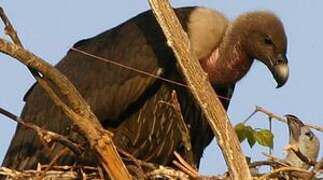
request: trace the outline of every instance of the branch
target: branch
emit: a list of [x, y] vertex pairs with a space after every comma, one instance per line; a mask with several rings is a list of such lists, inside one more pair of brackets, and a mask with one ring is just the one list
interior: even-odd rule
[[64, 136], [61, 135], [51, 131], [45, 130], [36, 125], [26, 122], [20, 119], [20, 118], [6, 110], [0, 107], [0, 114], [2, 114], [14, 121], [22, 125], [27, 128], [29, 128], [35, 131], [43, 143], [44, 142], [48, 144], [54, 141], [58, 142], [67, 147], [73, 152], [77, 155], [81, 155], [81, 151], [78, 145], [74, 143]]
[[[8, 55], [18, 60], [26, 66], [39, 72], [46, 78], [36, 78], [39, 83], [53, 100], [55, 104], [59, 106], [75, 125], [77, 125], [81, 132], [87, 139], [91, 147], [98, 156], [105, 170], [110, 176], [113, 179], [131, 179], [131, 178], [114, 145], [111, 136], [113, 135], [103, 128], [89, 106], [71, 82], [61, 73], [50, 64], [23, 48], [21, 43], [14, 44], [0, 38], [0, 52]], [[63, 102], [55, 92], [49, 85], [51, 83], [57, 88], [59, 93], [67, 100], [67, 105]], [[8, 19], [5, 15], [0, 17], [5, 17], [5, 24], [8, 28]], [[35, 72], [31, 71], [35, 77], [36, 76]], [[16, 37], [12, 39], [15, 42]], [[4, 14], [3, 10], [1, 14]]]
[[173, 163], [176, 166], [181, 170], [192, 177], [193, 178], [197, 178], [195, 177], [199, 176], [198, 171], [189, 164], [176, 152], [174, 152], [174, 156], [176, 157], [178, 161], [174, 160]]
[[270, 166], [274, 168], [278, 167], [282, 167], [282, 166], [286, 167], [285, 164], [280, 163], [280, 162], [269, 160], [267, 161], [257, 161], [250, 163], [249, 167], [251, 168], [255, 168], [259, 166]]
[[189, 176], [181, 171], [175, 170], [174, 169], [161, 166], [159, 168], [152, 171], [148, 173], [147, 174], [146, 176], [150, 179], [157, 179], [165, 177], [168, 179], [174, 179], [189, 180]]
[[268, 161], [273, 161], [278, 163], [282, 166], [286, 166], [284, 167], [289, 166], [291, 165], [289, 164], [284, 160], [276, 157], [270, 154], [263, 153], [263, 155], [267, 157]]
[[288, 145], [286, 149], [287, 150], [294, 152], [295, 155], [301, 160], [305, 163], [311, 166], [315, 166], [317, 162], [316, 161], [316, 160], [311, 159], [304, 155], [300, 150], [298, 146], [294, 145]]
[[[75, 170], [75, 167], [66, 166], [59, 167], [55, 167], [51, 170], [47, 171], [43, 171], [43, 168], [45, 168], [48, 166], [44, 166], [37, 170], [32, 170], [18, 171], [16, 170], [3, 167], [0, 167], [0, 175], [6, 176], [11, 178], [12, 179], [81, 179], [81, 176], [79, 171]], [[86, 167], [81, 167], [83, 168], [78, 168], [84, 172], [84, 171], [87, 173], [82, 173], [83, 179], [100, 179], [100, 174], [99, 176], [98, 168]], [[42, 178], [40, 177], [43, 176]]]
[[[287, 123], [287, 120], [284, 118], [260, 106], [256, 106], [256, 108], [253, 114], [257, 112], [261, 112], [272, 118], [284, 123]], [[322, 127], [318, 125], [308, 124], [304, 123], [304, 125], [310, 128], [314, 129], [318, 131], [323, 132], [323, 127]]]
[[[202, 111], [213, 131], [227, 163], [232, 179], [251, 179], [250, 172], [245, 157], [242, 153], [239, 141], [225, 111], [222, 106], [207, 77], [206, 73], [203, 71], [194, 54], [192, 53], [187, 35], [183, 30], [177, 18], [168, 1], [162, 0], [149, 0], [150, 5], [156, 18], [160, 25], [167, 39], [167, 43], [173, 50], [180, 68], [184, 75], [185, 79]], [[200, 76], [196, 76], [197, 73]]]
[[2, 7], [0, 7], [0, 17], [3, 22], [5, 26], [5, 34], [7, 34], [12, 40], [16, 45], [23, 47], [23, 46], [16, 32], [9, 19], [6, 15]]
[[302, 175], [302, 177], [312, 177], [314, 175], [313, 172], [308, 171], [300, 168], [294, 167], [288, 166], [290, 167], [283, 167], [273, 170], [273, 171], [258, 178], [258, 180], [265, 180], [270, 179], [270, 178], [280, 174], [280, 173], [285, 172], [299, 172], [299, 175]]

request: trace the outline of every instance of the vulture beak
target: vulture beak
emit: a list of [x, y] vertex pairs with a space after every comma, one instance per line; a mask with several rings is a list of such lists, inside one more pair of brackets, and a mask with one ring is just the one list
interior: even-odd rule
[[297, 118], [297, 117], [293, 115], [287, 114], [288, 115], [283, 116], [287, 118], [287, 122], [289, 129], [290, 136], [291, 138], [289, 139], [296, 140], [294, 141], [298, 142], [298, 140], [301, 134], [301, 129], [304, 125], [302, 121]]
[[273, 75], [273, 76], [277, 83], [277, 87], [275, 88], [279, 88], [281, 87], [287, 82], [289, 75], [288, 61], [286, 56], [283, 54], [279, 54], [272, 65], [273, 66], [269, 68], [271, 71]]

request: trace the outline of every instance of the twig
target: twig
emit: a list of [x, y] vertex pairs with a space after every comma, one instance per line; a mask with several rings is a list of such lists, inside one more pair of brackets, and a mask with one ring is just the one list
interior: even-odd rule
[[79, 146], [64, 136], [61, 135], [51, 131], [45, 130], [36, 125], [26, 122], [20, 119], [19, 117], [0, 107], [0, 114], [2, 114], [14, 121], [26, 127], [35, 131], [41, 140], [47, 144], [53, 142], [53, 141], [58, 142], [67, 147], [74, 153], [77, 155], [79, 155], [81, 154], [81, 150]]
[[[23, 45], [18, 35], [6, 14], [5, 13], [2, 7], [0, 7], [0, 17], [3, 22], [5, 26], [5, 34], [6, 34], [10, 37], [14, 44], [15, 44], [23, 48]], [[37, 81], [42, 78], [41, 77], [40, 73], [36, 71], [36, 70], [32, 68], [27, 66], [29, 70]]]
[[315, 166], [317, 162], [316, 161], [309, 158], [302, 153], [298, 147], [298, 146], [296, 147], [291, 145], [289, 146], [288, 146], [287, 150], [290, 150], [294, 152], [299, 159], [300, 159], [307, 164], [311, 166]]
[[145, 167], [151, 169], [156, 169], [158, 166], [152, 163], [151, 163], [137, 159], [130, 154], [120, 148], [117, 148], [119, 153], [122, 154], [128, 158], [130, 158], [128, 159], [137, 165], [137, 166], [141, 168], [141, 167]]
[[188, 174], [192, 177], [194, 178], [198, 176], [198, 173], [196, 169], [195, 169], [189, 164], [176, 152], [174, 152], [175, 157], [176, 157], [179, 162], [175, 161], [173, 161], [174, 164], [184, 172]]
[[192, 93], [200, 107], [212, 130], [222, 151], [230, 172], [230, 176], [234, 179], [251, 179], [251, 175], [245, 157], [242, 152], [238, 138], [219, 99], [211, 86], [206, 74], [201, 67], [190, 47], [190, 43], [186, 34], [183, 30], [178, 19], [174, 11], [167, 0], [149, 0], [150, 5], [157, 20], [167, 39], [167, 43], [172, 49], [175, 55], [180, 68]]
[[[55, 156], [48, 165], [45, 169], [44, 172], [44, 174], [45, 176], [46, 172], [50, 170], [58, 160], [58, 159], [64, 155], [66, 152], [67, 154], [68, 149], [66, 148], [63, 149], [57, 154]], [[42, 179], [44, 176], [41, 176]]]
[[[256, 106], [255, 110], [244, 122], [244, 123], [252, 117], [255, 113], [260, 112], [264, 113], [265, 114], [273, 119], [275, 119], [279, 121], [287, 124], [287, 120], [284, 118], [264, 108], [260, 106]], [[322, 126], [310, 124], [304, 123], [304, 125], [310, 128], [314, 129], [318, 131], [323, 132], [323, 128]]]
[[258, 111], [253, 111], [242, 123], [242, 124], [246, 124], [257, 112]]
[[282, 166], [286, 166], [284, 167], [290, 166], [287, 162], [274, 156], [269, 154], [263, 153], [263, 155], [267, 157], [270, 161], [273, 161], [278, 163]]
[[2, 7], [0, 7], [0, 17], [2, 20], [5, 26], [5, 32], [12, 40], [15, 44], [21, 47], [23, 47], [23, 46], [17, 34], [17, 33], [13, 27], [9, 19], [6, 15]]
[[177, 171], [173, 169], [160, 166], [159, 168], [152, 171], [148, 173], [147, 174], [146, 176], [152, 179], [157, 178], [157, 179], [161, 177], [166, 177], [170, 179], [174, 179], [189, 180], [189, 176], [181, 171]]
[[[26, 179], [30, 180], [39, 178], [39, 175], [44, 171], [38, 170], [31, 170], [19, 171], [11, 169], [4, 167], [0, 167], [0, 175], [6, 176], [11, 178], [14, 179]], [[81, 174], [73, 170], [73, 167], [68, 167], [63, 169], [51, 170], [46, 172], [43, 179], [79, 179]], [[88, 173], [85, 173], [85, 178], [88, 179], [101, 179], [97, 171], [97, 169], [87, 169]], [[83, 168], [81, 169], [85, 169], [87, 168]]]
[[[70, 166], [64, 165], [66, 166], [53, 165], [51, 168], [51, 170], [57, 170], [64, 171], [76, 169], [80, 169], [81, 168], [85, 170], [86, 171], [98, 171], [99, 169], [99, 167], [92, 166], [76, 165]], [[42, 170], [46, 169], [49, 165], [40, 165], [40, 170]]]
[[288, 166], [290, 167], [283, 167], [273, 170], [273, 171], [258, 178], [258, 180], [266, 180], [271, 178], [269, 177], [272, 177], [278, 174], [285, 172], [290, 172], [290, 171], [294, 172], [298, 172], [311, 176], [309, 175], [313, 175], [313, 172], [310, 172], [304, 169]]
[[198, 177], [198, 173], [197, 175], [196, 173], [191, 171], [182, 164], [177, 161], [173, 160], [172, 163], [180, 170], [186, 174], [188, 174], [191, 178], [195, 178]]
[[279, 162], [273, 161], [257, 161], [250, 163], [249, 167], [252, 168], [260, 166], [270, 166], [275, 168], [278, 167], [283, 167], [281, 166], [285, 167], [285, 165]]

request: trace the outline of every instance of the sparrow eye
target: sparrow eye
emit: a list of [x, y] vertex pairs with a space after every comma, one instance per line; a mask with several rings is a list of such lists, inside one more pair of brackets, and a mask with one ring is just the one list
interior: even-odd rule
[[313, 134], [311, 131], [307, 131], [306, 133], [305, 131], [305, 135], [311, 139], [312, 139], [314, 135]]

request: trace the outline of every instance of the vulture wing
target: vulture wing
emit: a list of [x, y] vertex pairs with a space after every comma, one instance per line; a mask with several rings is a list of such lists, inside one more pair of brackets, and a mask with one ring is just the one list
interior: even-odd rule
[[[102, 58], [136, 69], [175, 81], [182, 82], [182, 78], [176, 69], [176, 61], [172, 52], [169, 48], [159, 26], [151, 12], [147, 11], [114, 28], [89, 39], [83, 40], [75, 44], [73, 47], [101, 58], [95, 58], [72, 50], [55, 66], [71, 80], [90, 106], [105, 128], [109, 128], [115, 133], [114, 141], [117, 146], [133, 154], [138, 158], [162, 164], [171, 163], [173, 151], [178, 151], [189, 161], [197, 165], [202, 155], [203, 150], [210, 142], [213, 136], [207, 122], [203, 120], [199, 108], [195, 106], [191, 95], [187, 88], [170, 83], [100, 60]], [[55, 142], [51, 147], [44, 146], [35, 133], [19, 124], [3, 163], [4, 166], [16, 169], [28, 169], [35, 168], [38, 163], [47, 164], [65, 147]], [[24, 121], [31, 122], [46, 129], [65, 135], [80, 143], [85, 142], [73, 129], [72, 125], [60, 109], [56, 107], [41, 87], [37, 84], [27, 93], [26, 102], [21, 117]], [[184, 8], [176, 11], [181, 22], [186, 22], [190, 12], [195, 8]], [[57, 164], [71, 164], [75, 162], [75, 158], [71, 153], [61, 157]], [[191, 137], [192, 148], [181, 133], [186, 122], [190, 126], [189, 133]], [[233, 87], [228, 88], [216, 89], [221, 96], [232, 97]], [[174, 103], [173, 91], [178, 95], [174, 100], [179, 102], [183, 115], [183, 119], [178, 115]], [[97, 162], [86, 153], [81, 159], [87, 164], [94, 164]], [[229, 100], [222, 100], [223, 105], [227, 108]], [[184, 30], [188, 28], [183, 24]]]
[[[72, 81], [81, 94], [89, 104], [92, 109], [104, 126], [115, 128], [140, 108], [146, 100], [152, 97], [161, 86], [161, 82], [155, 78], [121, 67], [101, 61], [98, 59], [70, 50], [66, 56], [55, 66]], [[83, 40], [75, 44], [74, 47], [90, 54], [100, 57], [140, 70], [159, 76], [169, 76], [176, 69], [174, 58], [170, 50], [167, 46], [159, 26], [151, 12], [145, 12], [114, 28], [89, 39]], [[53, 147], [45, 147], [34, 132], [22, 126], [18, 125], [9, 149], [3, 163], [4, 166], [19, 169], [24, 169], [35, 168], [38, 162], [43, 163], [48, 163], [51, 158], [62, 148], [60, 144], [54, 144]], [[65, 135], [74, 136], [71, 124], [60, 109], [56, 107], [41, 87], [36, 84], [25, 97], [26, 101], [21, 117], [24, 121], [31, 122], [49, 130], [57, 132]], [[65, 158], [66, 162], [70, 162], [70, 158]]]

